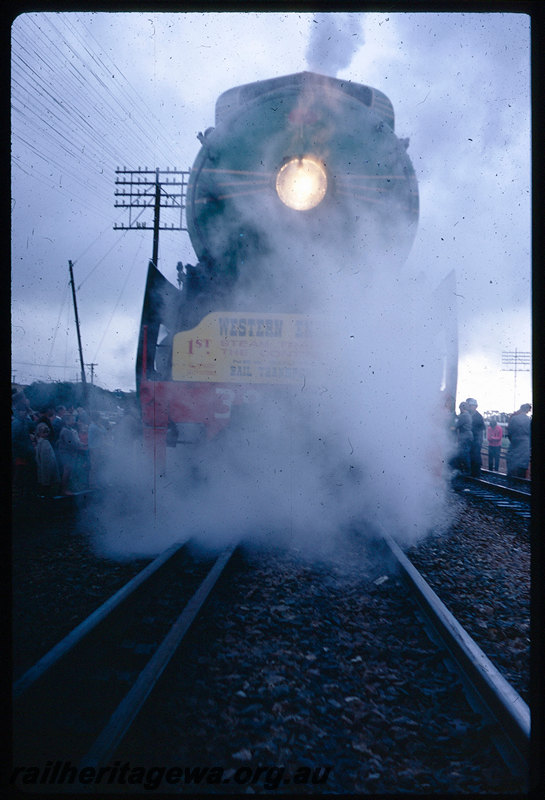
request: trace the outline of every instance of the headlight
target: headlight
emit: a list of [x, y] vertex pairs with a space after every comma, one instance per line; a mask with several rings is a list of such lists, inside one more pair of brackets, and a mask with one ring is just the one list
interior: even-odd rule
[[319, 204], [325, 195], [327, 188], [327, 177], [324, 167], [315, 159], [308, 157], [294, 158], [282, 166], [277, 175], [276, 182], [276, 190], [281, 201], [287, 206], [296, 210], [307, 210], [313, 208]]

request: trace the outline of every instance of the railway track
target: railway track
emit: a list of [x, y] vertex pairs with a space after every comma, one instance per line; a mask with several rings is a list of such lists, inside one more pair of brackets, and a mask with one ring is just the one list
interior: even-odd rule
[[484, 476], [480, 478], [466, 476], [458, 476], [454, 479], [453, 486], [456, 491], [491, 503], [499, 509], [510, 511], [527, 520], [531, 519], [531, 482], [523, 479], [506, 479], [502, 482], [494, 475], [486, 474], [483, 470]]
[[406, 556], [390, 537], [386, 537], [386, 542], [397, 562], [403, 578], [431, 628], [432, 638], [437, 637], [441, 645], [451, 656], [466, 688], [470, 704], [489, 720], [495, 745], [511, 770], [521, 777], [528, 772], [531, 724], [529, 707], [488, 658], [446, 607]]
[[61, 760], [96, 766], [108, 760], [121, 740], [201, 610], [235, 552], [235, 545], [230, 546], [215, 559], [190, 552], [186, 545], [176, 544], [161, 554], [69, 634], [14, 683], [12, 692], [14, 712], [14, 759], [20, 763], [44, 763]]
[[[215, 559], [192, 557], [183, 546], [175, 545], [155, 560], [15, 682], [13, 689], [15, 720], [15, 765], [32, 764], [76, 763], [83, 769], [102, 767], [122, 752], [119, 748], [152, 691], [228, 565], [236, 549], [233, 545]], [[427, 634], [446, 654], [447, 665], [460, 673], [472, 708], [487, 720], [486, 729], [511, 772], [523, 783], [526, 775], [530, 732], [530, 717], [528, 707], [456, 621], [393, 541], [387, 537], [385, 541], [396, 572], [401, 575], [426, 622]]]
[[531, 479], [527, 478], [515, 477], [482, 468], [481, 471], [481, 479], [485, 482], [500, 486], [517, 490], [525, 494], [531, 494]]

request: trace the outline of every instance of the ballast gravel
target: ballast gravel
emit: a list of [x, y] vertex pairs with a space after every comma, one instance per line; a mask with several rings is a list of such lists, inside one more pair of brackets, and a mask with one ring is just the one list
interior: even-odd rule
[[[520, 780], [512, 777], [490, 743], [486, 720], [469, 708], [458, 678], [446, 668], [442, 655], [416, 623], [406, 589], [373, 544], [364, 555], [365, 542], [352, 542], [333, 564], [313, 563], [294, 551], [246, 547], [240, 560], [210, 602], [203, 621], [170, 666], [116, 756], [133, 764], [222, 768], [221, 787], [217, 773], [206, 773], [197, 791], [215, 793], [469, 793], [522, 791]], [[407, 553], [439, 595], [524, 698], [528, 696], [529, 566], [529, 525], [452, 494], [453, 521], [448, 531], [427, 537]], [[21, 521], [14, 528], [13, 562], [14, 676], [18, 676], [148, 562], [146, 558], [122, 563], [95, 555], [91, 536], [72, 515], [64, 520]], [[160, 790], [194, 794], [198, 787], [180, 780]]]
[[[366, 569], [352, 559], [350, 564], [332, 566], [301, 563], [296, 554], [246, 550], [242, 564], [211, 602], [205, 619], [169, 670], [164, 683], [115, 757], [137, 761], [225, 769], [221, 792], [240, 792], [240, 775], [247, 793], [269, 792], [273, 787], [251, 779], [261, 770], [282, 770], [282, 778], [274, 792], [394, 793], [403, 792], [507, 792], [520, 790], [490, 743], [487, 721], [469, 708], [458, 677], [448, 670], [440, 653], [415, 620], [406, 589], [385, 564], [372, 558]], [[327, 781], [294, 785], [294, 778], [304, 769], [319, 779], [327, 768]], [[198, 791], [215, 792], [218, 786], [203, 779]], [[191, 786], [177, 784], [172, 791], [190, 791]]]

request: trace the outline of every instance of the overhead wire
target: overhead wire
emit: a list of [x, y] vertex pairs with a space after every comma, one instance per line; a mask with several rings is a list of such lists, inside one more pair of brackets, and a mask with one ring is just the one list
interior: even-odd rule
[[[154, 112], [150, 109], [144, 98], [138, 95], [120, 68], [109, 58], [111, 67], [121, 76], [125, 84], [125, 87], [119, 87], [122, 94], [132, 106], [139, 110], [142, 106], [149, 112], [136, 119], [138, 127], [143, 130], [143, 125], [140, 125], [139, 118], [144, 124], [148, 123], [149, 129], [146, 135], [156, 146], [162, 138], [161, 146], [165, 148], [162, 154], [167, 164], [171, 159], [173, 146], [171, 141], [163, 137], [162, 128], [151, 125], [151, 120], [155, 118]], [[106, 53], [83, 20], [81, 22], [82, 28], [86, 31], [87, 37], [93, 40], [102, 55], [96, 53], [89, 53], [104, 69], [109, 74], [109, 70], [104, 60], [106, 57]], [[73, 27], [71, 21], [66, 22], [72, 29], [77, 37], [81, 39], [81, 34]], [[132, 99], [130, 92], [134, 95], [135, 100]], [[83, 43], [86, 48], [86, 42]], [[66, 20], [66, 13], [64, 17]]]
[[[82, 86], [74, 87], [75, 93], [71, 97], [70, 75], [64, 70], [60, 71], [63, 65], [44, 62], [46, 70], [44, 77], [29, 61], [39, 56], [38, 47], [34, 44], [34, 52], [27, 51], [26, 61], [18, 51], [13, 53], [13, 72], [21, 79], [18, 83], [14, 77], [12, 81], [12, 93], [14, 85], [19, 87], [35, 100], [42, 98], [46, 99], [48, 114], [58, 116], [53, 113], [59, 110], [62, 114], [62, 123], [70, 129], [75, 126], [79, 127], [83, 134], [94, 134], [93, 127], [82, 111], [86, 100], [85, 93], [81, 93]], [[53, 75], [56, 78], [55, 82], [62, 85], [63, 91], [57, 95], [53, 94], [50, 90]], [[57, 134], [61, 134], [61, 129], [54, 129]], [[70, 116], [67, 115], [66, 111], [70, 109]], [[40, 121], [39, 116], [36, 121]]]
[[[12, 100], [12, 106], [25, 120], [24, 130], [27, 137], [35, 130], [34, 141], [30, 141], [14, 129], [14, 140], [19, 139], [23, 145], [40, 157], [48, 166], [58, 169], [63, 175], [67, 175], [78, 185], [82, 186], [96, 197], [102, 195], [105, 201], [111, 202], [111, 181], [102, 181], [102, 191], [97, 184], [95, 179], [91, 184], [88, 178], [86, 184], [82, 182], [81, 176], [84, 172], [85, 167], [85, 158], [81, 151], [75, 152], [71, 138], [59, 134], [55, 127], [51, 125], [44, 119], [44, 115], [33, 115], [26, 112], [18, 105], [19, 98], [15, 96]], [[86, 157], [90, 170], [85, 170], [89, 174], [99, 178], [98, 161], [88, 153]], [[114, 163], [119, 159], [119, 154], [110, 149], [112, 176]], [[59, 162], [59, 145], [65, 150], [68, 160], [65, 158], [63, 162]], [[103, 141], [100, 156], [101, 160], [108, 149]], [[69, 163], [77, 163], [79, 172], [75, 174]], [[98, 151], [99, 145], [98, 140], [93, 145]], [[58, 127], [62, 126], [61, 120]], [[49, 124], [49, 130], [45, 127]], [[40, 118], [42, 123], [37, 122]]]
[[[104, 155], [110, 156], [113, 175], [113, 166], [119, 157], [119, 153], [107, 145], [106, 141], [100, 142], [94, 133], [90, 138], [88, 131], [81, 131], [77, 134], [72, 129], [70, 137], [60, 132], [64, 125], [73, 125], [73, 116], [67, 114], [70, 120], [65, 120], [57, 114], [58, 126], [54, 126], [45, 119], [43, 111], [40, 115], [23, 110], [20, 106], [21, 102], [16, 92], [12, 96], [12, 109], [18, 114], [25, 119], [25, 133], [27, 137], [33, 132], [36, 141], [30, 144], [15, 128], [13, 136], [20, 138], [47, 162], [52, 162], [54, 152], [58, 158], [58, 151], [59, 145], [69, 158], [63, 164], [55, 163], [59, 170], [70, 171], [70, 159], [75, 162], [79, 171], [79, 177], [71, 173], [76, 182], [81, 182], [81, 175], [86, 173], [96, 178], [100, 176], [98, 165], [104, 162]], [[109, 178], [107, 184], [103, 179], [98, 183], [87, 187], [109, 199], [111, 194]], [[47, 103], [39, 98], [33, 98], [36, 107], [48, 109]], [[76, 150], [73, 144], [77, 135], [80, 149]], [[85, 147], [85, 139], [93, 147], [92, 151]]]
[[30, 362], [17, 360], [13, 360], [12, 363], [23, 366], [33, 366], [50, 369], [51, 368], [66, 368], [66, 365], [54, 364], [47, 363], [43, 364], [35, 362]]
[[[61, 180], [65, 176], [78, 182], [77, 177], [68, 171], [52, 157], [47, 157], [36, 148], [32, 143], [27, 141], [14, 132], [13, 137], [23, 142], [29, 150], [44, 160], [47, 165], [57, 167], [61, 173]], [[70, 200], [83, 205], [87, 210], [91, 209], [102, 216], [106, 216], [103, 207], [96, 205], [92, 202], [93, 195], [87, 196], [85, 198], [73, 192], [70, 196]], [[52, 188], [57, 189], [63, 193], [66, 198], [67, 192], [67, 188], [62, 186], [62, 184], [55, 183], [53, 184], [47, 184]], [[22, 169], [21, 156], [13, 155], [13, 164]], [[31, 172], [26, 172], [32, 177], [34, 177], [34, 166], [30, 165]]]
[[[31, 25], [14, 26], [12, 36], [12, 119], [13, 129], [12, 162], [14, 167], [40, 183], [70, 196], [71, 200], [108, 219], [101, 202], [111, 203], [110, 171], [124, 163], [144, 163], [151, 146], [154, 156], [163, 158], [166, 166], [174, 166], [172, 142], [163, 135], [164, 128], [145, 102], [92, 34], [85, 15], [48, 13], [24, 15]], [[100, 349], [144, 242], [141, 238], [137, 253], [123, 285], [99, 345]], [[79, 284], [78, 289], [87, 282], [119, 243], [118, 238], [95, 263]], [[66, 301], [67, 283], [47, 360], [51, 361]], [[81, 261], [104, 236], [111, 223], [72, 262]], [[47, 166], [48, 174], [33, 162], [32, 155]], [[69, 338], [65, 343], [65, 370], [67, 362]], [[145, 212], [142, 208], [136, 220]], [[70, 324], [67, 317], [67, 332]]]
[[[111, 225], [108, 225], [106, 229], [101, 230], [99, 234], [95, 238], [82, 252], [73, 259], [73, 263], [77, 264], [79, 260], [83, 258], [94, 245], [102, 238], [106, 231], [111, 229]], [[78, 288], [87, 280], [88, 275], [80, 284]], [[125, 234], [128, 231], [124, 231]]]
[[114, 163], [118, 154], [106, 141], [99, 142], [94, 132], [84, 129], [80, 130], [76, 147], [73, 114], [67, 115], [67, 107], [61, 107], [63, 115], [52, 111], [45, 95], [32, 97], [34, 106], [31, 113], [17, 91], [18, 86], [24, 93], [27, 89], [14, 77], [12, 83], [12, 110], [24, 117], [27, 122], [26, 131], [28, 136], [28, 123], [39, 136], [41, 144], [53, 142], [56, 147], [60, 146], [67, 155], [78, 160], [78, 167], [88, 162], [92, 172], [96, 169], [97, 161], [85, 145], [91, 145], [98, 152], [100, 147], [100, 157], [103, 161], [105, 155], [109, 155]]
[[49, 362], [52, 360], [53, 350], [59, 328], [62, 314], [68, 293], [69, 281], [67, 281], [65, 285], [65, 290], [61, 301], [61, 305], [59, 310], [59, 314], [56, 325], [54, 330], [49, 353], [47, 360], [48, 367], [50, 366]]
[[[78, 60], [78, 64], [70, 62], [69, 69], [79, 75], [86, 92], [103, 104], [103, 108], [94, 106], [95, 111], [103, 115], [106, 122], [119, 121], [120, 111], [126, 111], [131, 118], [131, 136], [138, 130], [146, 142], [156, 147], [161, 137], [161, 126], [150, 126], [146, 132], [142, 123], [147, 123], [153, 115], [144, 100], [135, 93], [138, 100], [137, 106], [125, 90], [112, 80], [115, 74], [122, 75], [124, 81], [128, 84], [124, 75], [114, 63], [108, 68], [99, 54], [90, 50], [88, 45], [70, 19], [71, 15], [61, 14], [49, 19], [50, 25], [57, 35], [63, 38], [64, 44]], [[57, 21], [63, 23], [80, 45], [78, 50], [56, 25]], [[170, 160], [172, 148], [172, 143], [165, 140], [165, 157]], [[82, 18], [80, 22], [90, 37], [91, 35]], [[97, 50], [104, 54], [103, 49], [92, 36], [97, 45]], [[85, 68], [85, 77], [79, 70], [79, 66]], [[146, 107], [147, 113], [141, 114], [142, 106]], [[109, 111], [111, 116], [106, 115], [104, 111]], [[129, 107], [123, 100], [129, 101]], [[135, 113], [131, 115], [131, 106]]]
[[[50, 37], [31, 15], [30, 20], [38, 29], [39, 36], [32, 40], [32, 45], [24, 49], [28, 56], [37, 52], [41, 63], [58, 78], [62, 75], [63, 83], [62, 102], [51, 94], [36, 70], [21, 55], [15, 54], [15, 59], [25, 66], [31, 77], [27, 90], [40, 98], [42, 103], [49, 103], [49, 114], [53, 103], [60, 104], [62, 110], [70, 119], [70, 126], [77, 124], [81, 135], [88, 137], [93, 146], [99, 147], [102, 157], [106, 147], [113, 160], [121, 161], [119, 153], [109, 147], [103, 136], [99, 142], [86, 116], [90, 119], [101, 116], [108, 125], [120, 119], [120, 111], [125, 111], [131, 118], [130, 134], [134, 136], [135, 128], [144, 136], [145, 140], [156, 146], [163, 127], [158, 124], [149, 131], [144, 130], [140, 120], [149, 124], [152, 115], [147, 105], [131, 87], [123, 73], [114, 65], [108, 69], [103, 60], [90, 51], [86, 43], [81, 43], [89, 58], [102, 68], [109, 78], [112, 68], [122, 76], [124, 82], [149, 112], [143, 115], [125, 87], [121, 87], [122, 95], [130, 105], [120, 106], [119, 97], [114, 96], [110, 88], [94, 69], [89, 70], [89, 60], [85, 61], [83, 57], [66, 38], [54, 23], [50, 14], [45, 16], [50, 26], [75, 59], [79, 60], [88, 70], [85, 78], [76, 65], [68, 62], [69, 71], [59, 69], [65, 62], [61, 61], [57, 66], [52, 59], [52, 54], [61, 59], [59, 46], [55, 47]], [[60, 17], [81, 42], [81, 35], [65, 13], [54, 18]], [[165, 160], [170, 162], [172, 153], [172, 143], [165, 140]], [[40, 53], [38, 45], [44, 37], [49, 40], [51, 47]], [[80, 76], [80, 84], [74, 88], [72, 75], [74, 71]], [[93, 81], [89, 81], [89, 72], [98, 81], [101, 90], [99, 94]], [[76, 91], [77, 106], [69, 105], [70, 115], [66, 114], [68, 104], [73, 102], [73, 91]], [[126, 134], [123, 138], [124, 156], [126, 156], [129, 144]], [[101, 103], [89, 105], [90, 93]], [[63, 136], [58, 129], [51, 126], [53, 136]], [[86, 158], [84, 150], [76, 155], [80, 162]], [[105, 116], [103, 106], [112, 113]], [[85, 86], [85, 92], [77, 91], [81, 86]], [[81, 113], [81, 108], [88, 108], [85, 113]], [[73, 144], [67, 138], [65, 143]], [[58, 128], [63, 128], [60, 120]], [[120, 137], [116, 137], [116, 146]], [[18, 34], [21, 39], [21, 30]], [[37, 114], [35, 119], [40, 119]], [[59, 116], [55, 114], [57, 121]]]
[[143, 239], [141, 239], [136, 253], [133, 259], [132, 264], [128, 272], [111, 313], [107, 324], [104, 330], [103, 335], [98, 345], [93, 361], [97, 362], [101, 348], [114, 316], [122, 297], [128, 282], [132, 274], [143, 244]]
[[[116, 240], [113, 244], [100, 259], [93, 268], [79, 284], [76, 289], [79, 291], [83, 285], [96, 270], [109, 254], [114, 249], [119, 246], [121, 240]], [[121, 239], [125, 236], [129, 229], [124, 229]]]
[[[43, 126], [49, 126], [49, 131], [54, 142], [60, 135], [61, 139], [61, 145], [67, 154], [77, 158], [80, 166], [86, 155], [85, 146], [76, 154], [73, 150], [73, 143], [69, 137], [62, 135], [63, 117], [59, 113], [69, 117], [70, 125], [74, 125], [74, 120], [82, 120], [82, 113], [66, 113], [72, 108], [67, 105], [70, 101], [70, 92], [73, 88], [62, 91], [63, 104], [53, 111], [52, 103], [58, 103], [59, 99], [52, 95], [46, 82], [39, 76], [38, 71], [22, 56], [15, 53], [15, 61], [19, 60], [20, 64], [26, 67], [26, 71], [30, 74], [31, 79], [28, 86], [24, 87], [21, 82], [14, 78], [14, 86], [34, 93], [34, 99], [48, 115], [53, 117], [59, 124], [55, 126], [47, 122], [44, 114], [27, 116], [25, 130], [28, 130], [28, 123], [33, 124], [35, 129], [40, 134], [39, 138], [42, 148], [15, 133], [15, 139], [19, 138], [22, 143], [33, 151], [37, 156], [42, 158], [49, 166], [53, 165], [77, 182], [78, 178], [73, 172], [67, 172], [67, 168], [52, 157], [51, 151], [44, 148]], [[38, 33], [42, 35], [34, 38], [31, 46], [25, 47], [24, 40], [24, 31], [18, 30], [18, 44], [24, 50], [28, 57], [38, 57], [42, 66], [57, 75], [62, 75], [66, 85], [66, 71], [60, 71], [52, 59], [54, 53], [58, 59], [60, 51], [60, 47], [54, 47], [50, 35], [46, 34], [43, 24], [39, 26], [36, 19], [31, 16], [31, 22], [37, 27]], [[87, 120], [83, 119], [83, 127], [79, 123], [80, 135], [85, 137], [92, 146], [100, 146], [101, 158], [107, 149], [112, 158], [112, 164], [116, 161], [120, 161], [119, 154], [110, 147], [107, 147], [104, 138], [97, 143], [93, 128], [88, 126]], [[60, 15], [77, 37], [81, 42], [81, 35], [66, 15]], [[45, 37], [52, 46], [41, 52], [37, 45]], [[102, 60], [95, 56], [83, 42], [90, 57], [107, 69]], [[86, 93], [77, 95], [79, 104], [88, 95], [89, 80], [85, 85]], [[151, 114], [141, 114], [135, 113], [134, 118], [137, 122], [139, 118], [149, 121]], [[17, 105], [19, 98], [16, 92], [14, 92], [13, 103], [15, 110], [24, 113]], [[152, 130], [154, 143], [157, 141], [157, 131], [161, 131], [161, 125]], [[135, 108], [134, 104], [127, 90], [123, 87], [122, 91], [124, 95]], [[73, 65], [69, 65], [81, 78], [81, 82], [85, 82], [85, 79], [79, 70]], [[49, 22], [58, 37], [61, 33], [48, 16]], [[93, 105], [93, 114], [100, 113], [100, 106]], [[109, 107], [114, 114], [120, 110], [109, 103]], [[64, 39], [63, 45], [68, 45], [75, 57], [74, 48]], [[85, 186], [86, 189], [92, 188], [96, 195], [99, 187], [95, 186]], [[103, 89], [107, 88], [105, 82], [98, 78]], [[119, 71], [125, 83], [131, 88], [124, 75]], [[101, 95], [96, 95], [98, 99], [103, 100], [104, 90]], [[112, 117], [102, 115], [108, 123]], [[127, 145], [126, 137], [123, 137], [124, 149]], [[115, 67], [114, 64], [108, 71], [108, 76]], [[96, 168], [96, 162], [90, 161], [91, 166]], [[22, 167], [21, 161], [18, 161], [18, 167]], [[25, 105], [23, 98], [20, 105]], [[169, 142], [166, 147], [171, 147]], [[88, 34], [87, 26], [84, 26]], [[112, 196], [108, 194], [108, 200]], [[133, 94], [137, 96], [133, 89]], [[147, 104], [143, 103], [147, 109]]]

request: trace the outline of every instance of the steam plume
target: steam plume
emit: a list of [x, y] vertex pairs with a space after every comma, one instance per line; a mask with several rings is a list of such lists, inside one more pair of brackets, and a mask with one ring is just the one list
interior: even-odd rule
[[354, 55], [364, 42], [364, 38], [361, 14], [349, 13], [316, 13], [312, 19], [311, 32], [306, 54], [307, 63], [310, 70], [336, 77], [339, 71], [349, 66]]
[[[443, 365], [439, 342], [444, 322], [431, 297], [442, 276], [431, 274], [418, 283], [402, 271], [403, 250], [394, 234], [402, 211], [396, 201], [378, 207], [377, 215], [350, 215], [340, 201], [313, 217], [293, 215], [288, 226], [278, 200], [264, 192], [259, 204], [243, 192], [232, 201], [236, 208], [212, 234], [221, 238], [209, 243], [213, 252], [221, 252], [222, 242], [237, 239], [241, 219], [263, 245], [240, 259], [240, 280], [226, 310], [309, 315], [315, 324], [311, 357], [303, 365], [305, 380], [283, 388], [247, 385], [252, 401], [232, 408], [229, 427], [213, 440], [198, 446], [182, 445], [167, 449], [167, 473], [154, 475], [154, 464], [133, 447], [113, 469], [110, 505], [99, 513], [104, 533], [96, 545], [111, 553], [156, 553], [179, 538], [193, 538], [214, 547], [235, 539], [266, 541], [278, 545], [288, 544], [313, 556], [335, 558], [340, 536], [348, 530], [384, 531], [411, 543], [445, 520], [445, 482], [440, 465], [447, 456], [447, 423], [441, 412], [440, 393]], [[320, 68], [330, 73], [348, 61], [346, 38], [361, 26], [352, 15], [325, 14], [321, 34], [333, 23], [346, 37], [327, 39], [327, 66], [322, 58]]]
[[[181, 538], [195, 538], [206, 546], [217, 547], [235, 538], [293, 546], [309, 556], [336, 559], [340, 532], [356, 528], [373, 532], [384, 530], [406, 541], [415, 541], [444, 515], [444, 479], [441, 475], [441, 453], [446, 452], [447, 426], [438, 409], [442, 363], [437, 344], [442, 321], [430, 302], [431, 291], [393, 269], [384, 257], [384, 241], [366, 242], [356, 236], [351, 246], [346, 243], [341, 259], [338, 247], [308, 236], [303, 226], [300, 239], [278, 240], [274, 253], [265, 256], [256, 273], [265, 275], [282, 264], [289, 265], [291, 280], [284, 274], [278, 287], [286, 312], [298, 305], [300, 288], [292, 276], [312, 274], [311, 312], [317, 318], [315, 363], [307, 381], [278, 392], [265, 388], [252, 403], [232, 410], [232, 425], [218, 437], [201, 446], [182, 445], [167, 449], [167, 471], [151, 485], [154, 463], [132, 450], [126, 462], [115, 468], [115, 490], [110, 493], [110, 506], [100, 510], [100, 523], [105, 532], [97, 546], [110, 553], [155, 553]], [[249, 294], [242, 288], [232, 307], [263, 309], [272, 286], [269, 281], [265, 290], [253, 285]], [[248, 218], [251, 209], [240, 206], [241, 218]]]

